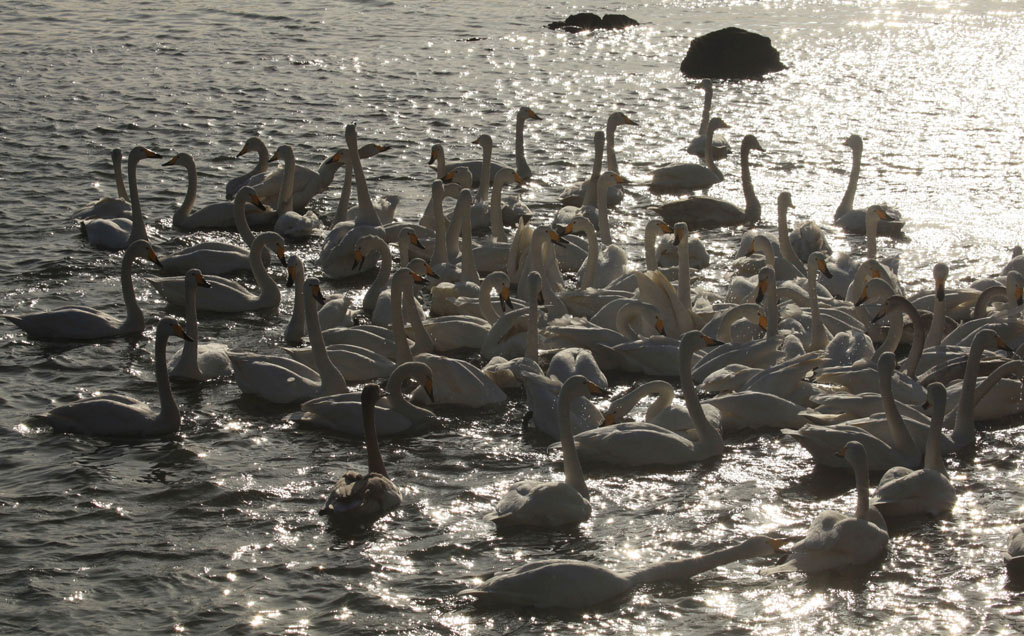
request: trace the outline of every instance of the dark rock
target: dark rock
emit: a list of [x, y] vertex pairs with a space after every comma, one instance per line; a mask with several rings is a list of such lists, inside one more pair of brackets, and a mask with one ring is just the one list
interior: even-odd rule
[[640, 25], [637, 21], [624, 15], [618, 14], [606, 14], [603, 18], [593, 13], [584, 12], [571, 15], [564, 21], [548, 23], [547, 28], [552, 29], [561, 29], [575, 33], [581, 31], [586, 31], [602, 29], [621, 29], [631, 26]]
[[783, 70], [787, 68], [780, 60], [779, 52], [772, 46], [770, 38], [735, 27], [729, 27], [703, 35], [692, 40], [685, 57], [681, 64], [681, 70], [684, 75], [695, 78], [736, 79], [751, 79], [760, 78], [766, 74]]

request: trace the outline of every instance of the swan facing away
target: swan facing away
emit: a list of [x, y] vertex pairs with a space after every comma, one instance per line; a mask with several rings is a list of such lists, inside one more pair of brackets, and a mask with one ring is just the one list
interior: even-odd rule
[[148, 237], [142, 212], [136, 174], [139, 161], [146, 158], [160, 158], [162, 156], [142, 146], [136, 146], [130, 151], [128, 163], [129, 195], [131, 206], [131, 218], [94, 218], [80, 222], [80, 231], [91, 246], [101, 249], [116, 251], [123, 250], [138, 239], [148, 239]]
[[142, 333], [145, 325], [143, 313], [136, 298], [132, 281], [132, 265], [135, 259], [143, 257], [159, 265], [159, 261], [149, 242], [143, 239], [133, 243], [123, 254], [120, 278], [126, 317], [121, 319], [89, 306], [70, 306], [48, 311], [17, 315], [2, 316], [25, 331], [31, 338], [51, 340], [91, 340]]
[[710, 186], [722, 181], [723, 175], [714, 162], [711, 147], [711, 140], [716, 130], [729, 127], [721, 118], [716, 117], [710, 120], [708, 125], [704, 159], [706, 165], [691, 163], [672, 164], [655, 170], [652, 175], [652, 180], [649, 187], [653, 194], [676, 194], [701, 190], [707, 190]]
[[552, 559], [528, 563], [495, 575], [473, 588], [460, 591], [459, 596], [472, 596], [483, 602], [523, 607], [580, 610], [625, 600], [638, 585], [665, 582], [683, 582], [699, 574], [736, 561], [775, 554], [788, 540], [759, 535], [749, 538], [737, 545], [693, 557], [657, 563], [628, 574], [620, 574], [602, 566], [578, 560]]
[[165, 316], [159, 322], [156, 331], [155, 371], [160, 401], [160, 411], [155, 411], [146, 404], [134, 398], [117, 394], [110, 394], [91, 397], [58, 407], [39, 417], [42, 422], [53, 427], [55, 432], [98, 436], [132, 438], [165, 436], [176, 433], [180, 429], [181, 415], [172, 393], [167, 367], [166, 345], [171, 334], [187, 341], [191, 339], [175, 319]]
[[325, 505], [319, 514], [328, 516], [333, 523], [358, 526], [368, 525], [395, 509], [403, 502], [401, 494], [389, 477], [380, 453], [374, 419], [376, 403], [385, 395], [379, 385], [369, 384], [363, 388], [360, 401], [369, 468], [365, 475], [351, 470], [346, 472], [331, 491]]

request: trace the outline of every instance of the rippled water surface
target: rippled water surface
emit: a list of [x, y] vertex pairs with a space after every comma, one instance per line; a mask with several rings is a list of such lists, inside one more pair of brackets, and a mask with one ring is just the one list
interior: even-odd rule
[[[73, 209], [113, 191], [108, 149], [143, 144], [163, 154], [191, 151], [200, 169], [200, 204], [220, 200], [226, 180], [250, 167], [235, 155], [250, 134], [294, 146], [300, 164], [312, 167], [343, 144], [344, 124], [357, 122], [361, 139], [391, 145], [391, 151], [366, 163], [372, 191], [400, 195], [399, 217], [418, 218], [430, 188], [430, 144], [443, 140], [451, 158], [475, 156], [480, 132], [494, 136], [496, 157], [511, 158], [514, 111], [525, 103], [544, 119], [528, 124], [526, 147], [535, 178], [521, 194], [541, 219], [555, 208], [560, 187], [589, 171], [592, 134], [615, 109], [642, 123], [616, 135], [619, 162], [625, 176], [641, 184], [655, 167], [680, 158], [699, 121], [702, 94], [677, 68], [692, 36], [733, 24], [769, 35], [790, 68], [759, 82], [719, 83], [715, 106], [736, 149], [743, 133], [754, 132], [767, 152], [753, 160], [754, 181], [771, 225], [777, 192], [793, 192], [793, 220], [813, 219], [828, 227], [845, 185], [851, 156], [841, 142], [853, 131], [866, 139], [859, 203], [888, 202], [908, 218], [907, 241], [881, 241], [884, 255], [901, 254], [901, 276], [911, 291], [928, 287], [936, 257], [950, 263], [952, 288], [997, 271], [1020, 242], [1024, 10], [1014, 2], [668, 1], [634, 7], [598, 3], [587, 10], [628, 13], [643, 25], [623, 32], [568, 35], [542, 26], [584, 7], [530, 2], [509, 5], [459, 0], [447, 3], [335, 2], [244, 2], [214, 10], [193, 2], [27, 3], [7, 6], [0, 30], [0, 242], [0, 312], [83, 303], [119, 313], [118, 256], [89, 249], [67, 219]], [[579, 616], [480, 608], [456, 594], [484, 573], [537, 558], [572, 556], [622, 570], [723, 547], [756, 532], [797, 533], [823, 508], [853, 509], [852, 482], [843, 475], [813, 470], [805, 451], [772, 435], [731, 437], [723, 459], [667, 474], [588, 473], [595, 515], [577, 531], [498, 536], [483, 516], [513, 480], [560, 474], [544, 439], [522, 434], [523, 400], [494, 411], [443, 410], [442, 426], [427, 436], [385, 442], [384, 455], [406, 503], [364, 535], [340, 536], [316, 514], [330, 485], [347, 468], [363, 468], [366, 454], [357, 442], [294, 427], [288, 410], [243, 397], [232, 382], [174, 387], [186, 421], [176, 438], [127, 444], [61, 435], [33, 426], [29, 416], [98, 391], [117, 390], [154, 402], [153, 324], [166, 307], [139, 276], [138, 292], [151, 326], [141, 338], [80, 345], [42, 344], [7, 325], [0, 334], [3, 418], [0, 428], [0, 631], [58, 633], [168, 632], [412, 634], [529, 633], [1020, 633], [1024, 594], [1007, 581], [999, 554], [1022, 513], [1021, 429], [1014, 420], [983, 431], [976, 451], [950, 461], [960, 500], [951, 518], [893, 532], [889, 556], [878, 571], [851, 582], [760, 575], [768, 560], [735, 564], [681, 585], [644, 587], [622, 604]], [[199, 240], [173, 230], [169, 217], [186, 190], [183, 171], [148, 162], [138, 169], [143, 206], [162, 252]], [[268, 350], [280, 343], [293, 292], [286, 290], [281, 312], [204, 320], [202, 337], [243, 350]], [[612, 219], [613, 232], [637, 260], [647, 206], [661, 201], [636, 184]], [[721, 288], [738, 232], [703, 232], [713, 266], [696, 274], [698, 289]], [[721, 163], [728, 179], [715, 194], [740, 200], [736, 153]], [[340, 190], [334, 186], [311, 207], [326, 219], [333, 213]], [[863, 251], [863, 241], [828, 230], [833, 249]], [[362, 282], [326, 286], [332, 295], [360, 292]], [[293, 248], [313, 263], [321, 239]]]

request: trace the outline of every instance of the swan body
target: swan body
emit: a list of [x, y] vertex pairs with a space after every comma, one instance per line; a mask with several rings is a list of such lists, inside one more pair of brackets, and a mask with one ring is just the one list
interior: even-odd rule
[[720, 118], [714, 117], [708, 125], [704, 157], [705, 165], [687, 163], [675, 164], [658, 169], [653, 172], [650, 187], [651, 192], [655, 194], [675, 194], [686, 191], [706, 190], [712, 185], [722, 181], [723, 175], [714, 163], [711, 149], [712, 145], [711, 138], [717, 130], [729, 127]]
[[277, 149], [270, 161], [281, 159], [284, 165], [284, 173], [281, 187], [279, 193], [276, 212], [277, 216], [274, 226], [274, 231], [291, 240], [305, 240], [312, 236], [313, 231], [317, 224], [314, 215], [303, 214], [294, 210], [295, 158], [291, 146], [283, 145]]
[[[687, 149], [687, 153], [700, 157], [705, 156], [705, 149], [707, 129], [710, 119], [711, 106], [713, 97], [713, 91], [712, 80], [705, 78], [702, 82], [701, 86], [704, 91], [704, 97], [702, 115], [698, 135], [692, 139]], [[731, 149], [726, 139], [721, 135], [715, 134], [712, 138], [712, 156], [715, 160], [722, 159], [730, 153]]]
[[159, 265], [159, 261], [148, 241], [138, 240], [126, 249], [122, 258], [121, 281], [122, 296], [127, 316], [122, 319], [88, 306], [69, 306], [49, 311], [25, 314], [12, 314], [2, 316], [22, 329], [32, 338], [48, 340], [93, 340], [141, 333], [145, 326], [143, 313], [136, 298], [132, 281], [132, 264], [136, 258], [144, 257]]
[[225, 345], [217, 343], [198, 343], [198, 324], [195, 298], [197, 289], [208, 285], [199, 269], [193, 269], [185, 274], [186, 292], [186, 332], [189, 336], [182, 348], [170, 361], [170, 377], [198, 381], [213, 379], [231, 374], [231, 362]]
[[[187, 192], [184, 200], [174, 214], [172, 220], [173, 225], [181, 230], [192, 231], [204, 229], [221, 229], [229, 230], [237, 228], [237, 216], [234, 202], [218, 202], [204, 207], [198, 210], [193, 210], [198, 191], [198, 179], [196, 165], [192, 156], [187, 153], [179, 153], [162, 165], [167, 166], [182, 166], [186, 168], [188, 181]], [[262, 203], [256, 204], [258, 197], [254, 201], [250, 198], [245, 198], [244, 209], [250, 216], [245, 220], [248, 225], [261, 227], [269, 225], [276, 216], [273, 212], [268, 212]], [[242, 189], [238, 188], [235, 193]]]
[[53, 427], [55, 432], [96, 436], [134, 438], [164, 436], [174, 434], [179, 430], [181, 421], [180, 411], [173, 397], [167, 370], [166, 347], [170, 334], [188, 340], [188, 336], [177, 321], [169, 317], [161, 318], [157, 326], [155, 363], [156, 377], [160, 399], [160, 411], [154, 411], [146, 404], [131, 397], [114, 394], [95, 396], [57, 407], [39, 417], [42, 422]]
[[[863, 151], [863, 139], [858, 135], [852, 134], [844, 141], [844, 145], [851, 149], [853, 163], [847, 188], [841, 201], [835, 212], [834, 222], [848, 233], [857, 234], [865, 234], [867, 230], [866, 215], [870, 213], [868, 209], [854, 209], [853, 204], [861, 168], [861, 158]], [[876, 206], [884, 208], [887, 218], [877, 226], [879, 235], [900, 237], [904, 223], [901, 216], [893, 209], [886, 206]]]
[[[250, 266], [259, 289], [259, 293], [254, 293], [235, 281], [217, 276], [205, 277], [211, 287], [198, 289], [196, 301], [198, 310], [225, 313], [235, 313], [277, 308], [281, 299], [280, 289], [268, 273], [262, 259], [263, 249], [269, 248], [276, 252], [282, 265], [287, 266], [287, 261], [284, 255], [284, 238], [273, 232], [265, 232], [257, 236], [250, 248]], [[148, 278], [150, 282], [161, 296], [172, 306], [185, 306], [185, 285], [183, 279], [173, 278]]]
[[114, 251], [123, 250], [136, 241], [142, 239], [148, 239], [145, 223], [142, 213], [136, 174], [138, 162], [145, 158], [160, 158], [159, 154], [141, 146], [137, 146], [130, 150], [128, 164], [129, 192], [132, 211], [130, 218], [118, 218], [108, 219], [100, 218], [82, 221], [80, 228], [88, 243], [96, 248]]
[[366, 475], [353, 471], [347, 471], [330, 492], [326, 503], [320, 513], [329, 517], [332, 522], [348, 525], [363, 526], [368, 525], [397, 508], [402, 502], [401, 493], [389, 478], [379, 450], [375, 422], [375, 405], [384, 394], [377, 384], [369, 384], [362, 390], [360, 402], [369, 469]]
[[[525, 182], [532, 177], [532, 170], [529, 166], [525, 156], [525, 145], [524, 141], [525, 121], [530, 120], [542, 120], [530, 107], [522, 106], [517, 110], [515, 133], [515, 163], [514, 170]], [[482, 161], [468, 161], [444, 164], [439, 162], [438, 174], [449, 172], [463, 166], [468, 168], [472, 175], [472, 186], [477, 188], [480, 184], [482, 169]], [[499, 162], [491, 162], [492, 177], [499, 170], [511, 167]], [[433, 154], [427, 164], [432, 164], [436, 161], [443, 162], [443, 155]]]

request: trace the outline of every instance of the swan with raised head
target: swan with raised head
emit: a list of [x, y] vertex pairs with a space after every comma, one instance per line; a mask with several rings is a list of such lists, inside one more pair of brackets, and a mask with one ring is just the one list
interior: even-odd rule
[[364, 474], [350, 470], [343, 474], [328, 496], [327, 502], [319, 514], [328, 516], [332, 522], [348, 525], [363, 526], [368, 525], [397, 508], [402, 502], [401, 494], [389, 477], [380, 452], [375, 424], [375, 411], [377, 402], [385, 395], [378, 384], [368, 384], [362, 389], [360, 405], [368, 460], [368, 472]]
[[[866, 217], [868, 212], [867, 208], [854, 209], [853, 205], [861, 168], [861, 159], [863, 151], [863, 140], [858, 134], [851, 134], [842, 144], [851, 149], [853, 162], [847, 188], [841, 201], [834, 214], [834, 223], [849, 233], [856, 234], [865, 234], [867, 230]], [[879, 235], [901, 237], [904, 223], [900, 214], [894, 209], [884, 205], [876, 207], [883, 208], [886, 213], [886, 217], [878, 226], [877, 230]]]
[[123, 250], [136, 241], [142, 239], [149, 240], [142, 212], [137, 179], [137, 165], [144, 158], [160, 158], [160, 155], [142, 146], [136, 146], [129, 153], [128, 167], [129, 193], [132, 211], [130, 218], [121, 217], [108, 219], [98, 218], [80, 222], [80, 229], [89, 244], [96, 248], [114, 251]]
[[[688, 153], [702, 158], [705, 153], [705, 138], [710, 117], [713, 94], [713, 87], [711, 79], [702, 80], [701, 86], [704, 92], [704, 99], [701, 120], [697, 136], [692, 139], [687, 149]], [[712, 139], [712, 155], [715, 160], [721, 159], [728, 155], [731, 150], [727, 140], [721, 135], [715, 134]]]
[[276, 207], [277, 218], [274, 225], [274, 231], [291, 240], [304, 240], [309, 238], [317, 224], [316, 215], [302, 213], [295, 211], [294, 195], [295, 175], [295, 155], [290, 145], [283, 145], [277, 148], [270, 161], [282, 160], [284, 167], [284, 173]]
[[663, 582], [684, 582], [699, 574], [736, 561], [776, 554], [788, 540], [759, 535], [745, 540], [737, 545], [689, 558], [670, 560], [655, 564], [628, 574], [620, 574], [599, 565], [579, 560], [549, 559], [528, 563], [490, 577], [473, 588], [460, 591], [459, 596], [473, 596], [484, 602], [521, 607], [580, 610], [623, 600], [639, 585]]
[[243, 175], [230, 179], [226, 185], [226, 199], [230, 201], [234, 199], [239, 189], [247, 185], [250, 179], [256, 175], [266, 172], [269, 168], [270, 156], [269, 150], [263, 141], [258, 136], [254, 136], [247, 139], [238, 153], [235, 157], [241, 157], [247, 153], [255, 151], [257, 154], [257, 164], [250, 171]]
[[226, 345], [215, 343], [199, 343], [197, 313], [195, 300], [197, 288], [209, 285], [199, 269], [193, 269], [185, 274], [186, 290], [186, 333], [190, 336], [185, 341], [182, 349], [170, 358], [170, 377], [198, 381], [208, 380], [231, 374], [231, 364]]
[[[530, 179], [533, 173], [526, 159], [524, 138], [525, 124], [526, 120], [542, 120], [530, 107], [522, 106], [517, 111], [515, 131], [515, 164], [514, 168], [500, 162], [492, 161], [490, 165], [492, 177], [503, 168], [513, 169], [524, 181]], [[467, 167], [472, 175], [472, 186], [477, 188], [480, 184], [483, 165], [483, 161], [468, 161], [449, 163], [444, 163], [443, 153], [438, 153], [435, 146], [432, 150], [431, 157], [427, 164], [438, 162], [438, 175], [442, 176], [462, 166]]]
[[143, 312], [135, 295], [132, 274], [133, 261], [138, 258], [145, 258], [159, 265], [159, 261], [148, 241], [138, 240], [126, 249], [122, 259], [120, 280], [126, 315], [123, 319], [89, 306], [70, 306], [42, 312], [6, 315], [2, 316], [22, 329], [32, 338], [52, 340], [90, 340], [142, 333], [145, 325]]
[[711, 186], [723, 180], [723, 175], [715, 164], [712, 154], [712, 138], [716, 130], [728, 128], [727, 123], [715, 116], [708, 124], [705, 143], [704, 157], [705, 165], [689, 163], [673, 164], [653, 171], [650, 187], [651, 192], [655, 194], [676, 194], [701, 190], [706, 190]]
[[[618, 174], [619, 172], [614, 146], [614, 139], [615, 131], [619, 125], [638, 125], [637, 123], [621, 112], [617, 111], [608, 116], [604, 137], [605, 164], [608, 171]], [[576, 183], [564, 189], [559, 198], [562, 204], [566, 206], [582, 206], [587, 196], [588, 189], [592, 186], [592, 177]], [[621, 203], [623, 196], [623, 191], [618, 182], [606, 186], [607, 204], [614, 207]]]
[[134, 398], [117, 394], [100, 395], [87, 398], [55, 408], [39, 417], [42, 422], [51, 426], [56, 432], [98, 436], [121, 437], [156, 437], [174, 434], [180, 429], [181, 415], [172, 392], [167, 367], [166, 345], [171, 334], [186, 340], [190, 337], [175, 319], [164, 316], [156, 327], [155, 358], [155, 370], [160, 402], [160, 411], [155, 411], [146, 404]]
[[793, 545], [785, 561], [781, 564], [763, 571], [769, 573], [801, 571], [810, 574], [826, 572], [844, 573], [853, 568], [867, 566], [881, 559], [888, 548], [889, 536], [884, 521], [870, 506], [869, 499], [868, 452], [858, 441], [848, 441], [839, 452], [854, 471], [857, 497], [857, 508], [853, 516], [834, 510], [828, 510], [821, 513], [813, 520], [804, 538]]
[[589, 493], [574, 444], [570, 415], [571, 404], [578, 398], [590, 395], [602, 395], [605, 391], [582, 376], [573, 376], [562, 385], [557, 400], [558, 423], [562, 449], [565, 481], [548, 481], [526, 480], [515, 483], [497, 504], [495, 512], [487, 514], [485, 519], [494, 522], [499, 529], [519, 527], [537, 527], [550, 528], [577, 525], [589, 519], [591, 512]]
[[[249, 254], [251, 270], [259, 291], [254, 293], [236, 281], [218, 276], [209, 276], [205, 279], [210, 283], [210, 287], [199, 289], [197, 295], [197, 306], [200, 311], [234, 313], [275, 308], [279, 306], [281, 298], [280, 288], [269, 274], [263, 260], [263, 250], [268, 248], [276, 253], [281, 264], [287, 268], [287, 261], [284, 251], [284, 238], [273, 232], [264, 232], [257, 236], [251, 245]], [[185, 306], [185, 284], [181, 278], [149, 278], [148, 280], [162, 297], [172, 306]]]
[[131, 204], [126, 190], [122, 173], [122, 151], [119, 147], [111, 150], [112, 161], [117, 191], [117, 197], [109, 197], [105, 196], [90, 203], [77, 210], [72, 216], [72, 220], [102, 219], [108, 219], [130, 217], [131, 213]]
[[[198, 210], [193, 210], [198, 191], [198, 180], [196, 164], [192, 156], [187, 153], [179, 153], [162, 165], [167, 166], [182, 166], [187, 169], [188, 187], [185, 198], [173, 215], [172, 222], [175, 227], [189, 231], [204, 229], [235, 229], [238, 225], [234, 202], [223, 201], [208, 205]], [[261, 203], [257, 204], [251, 197], [245, 197], [244, 202], [244, 209], [248, 214], [246, 221], [247, 226], [263, 227], [269, 225], [276, 217], [275, 213], [267, 211]], [[241, 187], [235, 191], [241, 191]]]
[[684, 221], [693, 229], [705, 229], [738, 225], [753, 225], [759, 222], [761, 217], [761, 206], [753, 187], [750, 171], [750, 152], [754, 150], [765, 152], [754, 135], [748, 134], [742, 139], [740, 155], [742, 188], [745, 202], [743, 208], [719, 198], [704, 196], [695, 196], [657, 206], [654, 210], [668, 223]]

